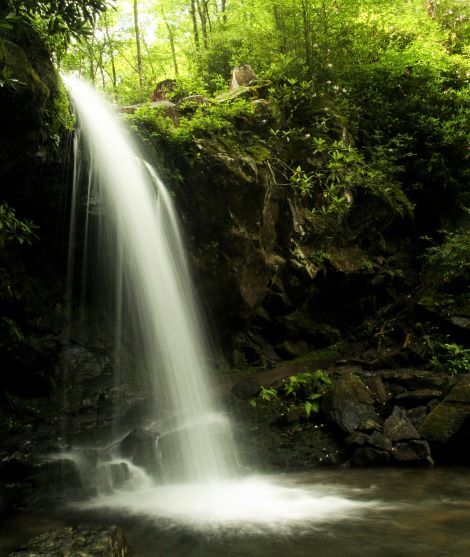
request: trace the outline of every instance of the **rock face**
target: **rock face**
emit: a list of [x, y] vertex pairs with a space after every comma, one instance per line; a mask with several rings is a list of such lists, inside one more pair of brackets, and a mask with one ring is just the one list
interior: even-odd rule
[[250, 65], [243, 65], [235, 68], [232, 72], [232, 78], [230, 88], [231, 91], [235, 91], [237, 89], [241, 86], [247, 86], [257, 81], [257, 77]]
[[453, 439], [470, 419], [470, 376], [464, 376], [444, 399], [441, 403], [434, 408], [425, 419], [420, 428], [421, 435], [433, 443], [442, 447]]
[[119, 527], [107, 527], [79, 526], [75, 528], [70, 527], [42, 534], [30, 541], [18, 551], [10, 554], [10, 557], [67, 557], [71, 556], [90, 557], [134, 557], [134, 551], [127, 541], [123, 532]]
[[351, 374], [343, 378], [339, 379], [331, 390], [322, 401], [322, 411], [329, 420], [336, 423], [345, 433], [352, 433], [361, 427], [360, 426], [369, 420], [377, 424], [382, 423], [382, 419], [374, 409], [374, 400], [368, 388], [357, 375]]
[[153, 102], [168, 100], [168, 94], [174, 91], [176, 85], [176, 81], [172, 79], [167, 79], [159, 82], [156, 86], [149, 99]]

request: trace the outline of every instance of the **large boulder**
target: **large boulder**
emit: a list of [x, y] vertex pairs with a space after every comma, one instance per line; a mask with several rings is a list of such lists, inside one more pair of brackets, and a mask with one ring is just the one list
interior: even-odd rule
[[333, 387], [322, 399], [321, 408], [327, 419], [337, 424], [345, 433], [352, 433], [369, 421], [380, 425], [383, 421], [374, 408], [374, 399], [370, 391], [363, 381], [356, 374], [349, 374], [336, 381]]
[[420, 435], [407, 416], [404, 410], [397, 406], [395, 406], [393, 412], [386, 420], [384, 424], [384, 429], [383, 431], [385, 436], [392, 441], [395, 442], [413, 439], [419, 439]]
[[442, 446], [449, 442], [453, 437], [457, 435], [467, 420], [470, 420], [470, 375], [465, 375], [453, 388], [440, 404], [435, 407], [428, 415], [423, 422], [420, 428], [420, 432], [422, 437], [434, 444]]

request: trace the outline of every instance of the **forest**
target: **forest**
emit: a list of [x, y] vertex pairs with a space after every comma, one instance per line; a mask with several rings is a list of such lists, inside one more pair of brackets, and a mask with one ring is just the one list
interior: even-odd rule
[[[468, 555], [463, 524], [470, 516], [464, 500], [470, 453], [470, 3], [457, 0], [0, 0], [0, 517], [0, 555], [110, 555], [140, 556], [221, 555], [233, 541], [229, 555], [307, 555], [311, 544], [324, 544], [324, 555], [367, 556]], [[136, 278], [137, 257], [121, 238], [131, 232], [108, 230], [113, 202], [108, 202], [70, 79], [88, 83], [135, 141], [136, 157], [150, 167], [153, 195], [162, 200], [167, 192], [181, 225], [186, 261], [170, 282], [179, 285], [190, 321], [201, 313], [202, 378], [183, 375], [184, 360], [166, 365], [164, 341], [152, 341], [153, 323], [139, 315], [145, 283], [164, 283], [163, 274]], [[402, 509], [384, 517], [383, 536], [373, 533], [376, 522], [364, 513], [372, 528], [364, 546], [359, 535], [342, 528], [343, 508], [335, 508], [337, 524], [297, 531], [296, 512], [266, 479], [265, 506], [240, 516], [229, 508], [191, 506], [207, 497], [192, 487], [199, 482], [199, 454], [219, 445], [222, 456], [212, 457], [212, 473], [224, 461], [242, 484], [211, 499], [236, 501], [247, 471], [295, 477], [307, 500], [316, 484], [347, 484], [349, 490], [315, 493], [315, 509], [325, 494], [377, 503], [372, 495], [350, 495], [376, 482], [378, 499]], [[419, 500], [429, 511], [403, 544], [397, 554], [383, 540], [403, 538], [399, 530], [412, 520], [410, 501]], [[197, 389], [210, 385], [206, 411], [223, 415], [215, 426], [192, 412], [193, 399], [207, 400]], [[179, 409], [171, 407], [168, 393], [178, 381], [193, 386]], [[120, 497], [125, 492], [166, 505], [165, 511], [137, 507]], [[178, 310], [159, 309], [162, 330], [179, 331]], [[152, 379], [148, 371], [173, 366], [182, 378]], [[170, 258], [177, 266], [180, 232], [170, 232]], [[199, 367], [199, 347], [188, 356], [190, 369]], [[111, 253], [103, 256], [99, 236], [104, 231]], [[188, 484], [185, 495], [162, 490]], [[119, 154], [111, 129], [105, 142]], [[147, 213], [142, 210], [134, 225], [144, 227]], [[138, 523], [139, 512], [158, 525]], [[182, 511], [172, 505], [183, 498], [187, 507]], [[281, 536], [302, 531], [295, 542]], [[146, 476], [146, 495], [136, 486]], [[242, 524], [237, 535], [226, 524]], [[198, 523], [205, 512], [211, 525]], [[154, 251], [154, 264], [166, 257]], [[191, 448], [196, 438], [205, 448]], [[159, 550], [148, 540], [159, 538]]]

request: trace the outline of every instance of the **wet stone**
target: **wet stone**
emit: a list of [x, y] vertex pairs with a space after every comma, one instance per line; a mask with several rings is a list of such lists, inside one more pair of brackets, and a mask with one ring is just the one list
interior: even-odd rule
[[369, 435], [366, 434], [361, 432], [354, 432], [345, 439], [345, 444], [348, 446], [361, 446], [365, 445], [369, 443]]
[[359, 447], [355, 452], [351, 460], [351, 464], [358, 466], [372, 466], [385, 465], [389, 463], [390, 457], [388, 452], [371, 447]]
[[432, 466], [433, 462], [428, 442], [421, 440], [412, 440], [405, 443], [398, 443], [393, 447], [392, 452], [393, 459], [399, 463], [409, 465]]
[[86, 557], [134, 557], [134, 551], [127, 541], [122, 530], [115, 526], [107, 527], [79, 526], [77, 527], [69, 527], [42, 534], [31, 540], [18, 551], [10, 554], [10, 557], [51, 557], [55, 556]]
[[392, 442], [381, 433], [375, 430], [371, 435], [369, 440], [369, 444], [375, 447], [389, 452], [392, 448]]
[[383, 431], [384, 435], [392, 441], [398, 441], [410, 439], [419, 439], [420, 437], [419, 433], [408, 418], [404, 410], [396, 406], [395, 406], [391, 416], [388, 417], [385, 422]]

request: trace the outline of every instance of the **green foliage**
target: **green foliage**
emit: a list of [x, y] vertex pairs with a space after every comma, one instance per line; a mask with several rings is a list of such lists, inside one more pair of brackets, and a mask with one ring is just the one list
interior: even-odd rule
[[3, 201], [0, 205], [0, 249], [4, 247], [6, 243], [12, 241], [21, 244], [25, 243], [31, 245], [32, 240], [39, 238], [35, 232], [39, 227], [30, 220], [21, 220], [16, 217], [15, 210]]
[[308, 419], [312, 413], [317, 413], [319, 410], [318, 400], [325, 394], [332, 382], [324, 370], [317, 370], [314, 372], [303, 372], [290, 376], [282, 382], [281, 387], [262, 387], [258, 395], [257, 399], [251, 399], [250, 404], [256, 408], [258, 402], [266, 404], [280, 403], [280, 413], [289, 411], [294, 408], [298, 408], [302, 410], [304, 415]]
[[25, 338], [23, 332], [15, 321], [5, 316], [0, 316], [0, 325], [5, 328], [9, 337], [14, 341], [18, 341], [22, 342]]
[[448, 231], [444, 231], [444, 241], [439, 245], [430, 247], [426, 250], [425, 259], [426, 263], [425, 270], [426, 275], [429, 282], [434, 285], [441, 286], [449, 285], [458, 281], [464, 281], [468, 283], [470, 279], [470, 229], [465, 228], [452, 232]]
[[39, 418], [44, 419], [53, 417], [56, 412], [49, 399], [33, 398], [21, 398], [9, 392], [3, 392], [0, 396], [0, 431], [8, 433], [22, 426], [25, 422], [30, 423], [31, 421]]
[[108, 8], [110, 0], [6, 0], [3, 17], [0, 21], [0, 30], [11, 30], [18, 22], [23, 21], [42, 28], [46, 35], [55, 35], [59, 34], [77, 38], [90, 33], [97, 16]]
[[444, 343], [434, 346], [434, 353], [430, 361], [431, 366], [438, 371], [446, 371], [453, 375], [463, 373], [470, 373], [470, 349], [464, 347], [458, 344], [452, 342], [450, 343]]

